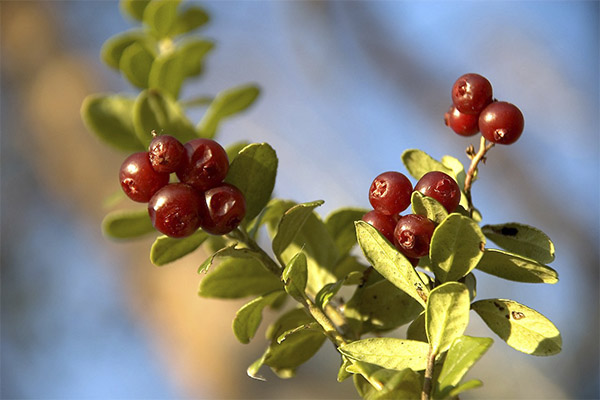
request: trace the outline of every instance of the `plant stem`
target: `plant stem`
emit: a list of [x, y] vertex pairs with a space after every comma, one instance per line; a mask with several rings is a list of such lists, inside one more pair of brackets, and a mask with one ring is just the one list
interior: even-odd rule
[[430, 347], [427, 359], [427, 363], [425, 371], [423, 386], [421, 397], [421, 400], [429, 400], [431, 396], [432, 386], [432, 381], [434, 369], [436, 355], [433, 351], [433, 347]]
[[[468, 153], [471, 158], [471, 163], [467, 172], [465, 181], [464, 186], [464, 190], [468, 203], [468, 211], [470, 216], [472, 217], [474, 209], [471, 193], [471, 189], [474, 177], [477, 171], [478, 165], [481, 161], [485, 162], [485, 156], [488, 151], [493, 147], [494, 147], [494, 143], [487, 144], [485, 137], [481, 136], [480, 146], [476, 154], [472, 154]], [[472, 146], [469, 147], [472, 149]]]

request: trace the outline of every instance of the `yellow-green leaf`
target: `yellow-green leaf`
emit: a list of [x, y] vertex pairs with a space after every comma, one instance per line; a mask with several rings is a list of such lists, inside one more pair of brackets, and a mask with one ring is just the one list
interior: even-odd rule
[[145, 208], [144, 210], [134, 211], [125, 211], [121, 210], [112, 212], [106, 215], [102, 222], [102, 230], [105, 235], [114, 239], [124, 239], [137, 238], [156, 231], [153, 226], [148, 215], [148, 212]]
[[190, 236], [183, 238], [173, 238], [166, 236], [159, 236], [152, 245], [150, 253], [150, 260], [154, 265], [161, 266], [172, 262], [194, 251], [208, 238], [208, 234], [202, 230], [198, 230]]
[[505, 279], [519, 282], [532, 283], [544, 283], [553, 284], [558, 282], [558, 273], [550, 267], [539, 263], [533, 260], [499, 250], [491, 249], [486, 249], [482, 258], [477, 265], [477, 269], [492, 275]]
[[431, 345], [433, 354], [439, 354], [447, 350], [455, 339], [463, 334], [468, 324], [470, 307], [470, 299], [468, 290], [466, 286], [457, 282], [447, 282], [437, 287], [430, 292], [425, 313], [425, 324], [428, 340]]
[[518, 223], [504, 223], [506, 224], [488, 225], [482, 226], [482, 231], [489, 239], [509, 252], [515, 253], [524, 257], [533, 259], [543, 264], [553, 262], [555, 255], [554, 245], [548, 236], [540, 230], [531, 226]]
[[422, 342], [386, 337], [382, 338], [369, 338], [356, 341], [340, 346], [338, 350], [343, 354], [351, 359], [377, 365], [388, 369], [401, 370], [408, 368], [417, 371], [425, 369], [427, 362], [427, 357], [429, 349], [429, 344]]

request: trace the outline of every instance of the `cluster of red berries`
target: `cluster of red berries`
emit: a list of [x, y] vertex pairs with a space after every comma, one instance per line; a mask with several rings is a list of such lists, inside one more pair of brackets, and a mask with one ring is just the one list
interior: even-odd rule
[[434, 171], [424, 174], [414, 187], [406, 176], [399, 172], [389, 171], [378, 175], [373, 181], [369, 190], [369, 200], [373, 210], [365, 214], [362, 219], [374, 227], [416, 266], [420, 258], [428, 254], [431, 238], [436, 225], [425, 216], [413, 214], [400, 215], [410, 204], [413, 191], [417, 191], [436, 200], [450, 213], [456, 210], [460, 201], [461, 192], [457, 183], [451, 176], [439, 171]]
[[484, 77], [473, 72], [462, 76], [454, 83], [451, 94], [453, 104], [445, 114], [445, 122], [453, 131], [462, 136], [471, 136], [481, 132], [485, 139], [493, 143], [509, 145], [513, 143], [521, 136], [524, 126], [524, 118], [519, 108], [510, 103], [493, 99], [491, 83]]
[[[226, 152], [220, 144], [213, 140], [200, 138], [189, 141], [184, 145], [174, 137], [169, 135], [155, 135], [149, 146], [149, 151], [131, 154], [121, 165], [119, 176], [121, 187], [128, 197], [137, 202], [148, 203], [148, 210], [153, 226], [162, 233], [169, 236], [179, 238], [191, 235], [199, 228], [211, 234], [221, 235], [231, 232], [240, 224], [246, 213], [246, 203], [243, 194], [237, 187], [224, 182], [229, 169], [229, 161]], [[172, 172], [176, 174], [179, 182], [169, 183]]]

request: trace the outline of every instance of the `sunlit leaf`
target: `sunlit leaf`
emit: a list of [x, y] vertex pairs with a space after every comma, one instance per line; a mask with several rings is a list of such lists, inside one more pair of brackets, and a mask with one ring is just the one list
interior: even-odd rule
[[273, 239], [272, 246], [274, 254], [278, 256], [290, 245], [315, 208], [323, 204], [323, 201], [319, 200], [319, 201], [310, 202], [296, 205], [285, 212], [280, 221], [277, 229], [277, 233]]
[[114, 239], [127, 239], [140, 237], [150, 233], [157, 233], [150, 220], [147, 210], [143, 210], [135, 211], [114, 211], [106, 215], [102, 222], [102, 230], [105, 235]]
[[435, 171], [440, 171], [452, 176], [454, 175], [453, 170], [445, 166], [440, 162], [434, 159], [423, 151], [416, 149], [409, 149], [402, 152], [401, 158], [406, 168], [412, 177], [418, 180], [419, 179], [428, 172]]
[[429, 349], [429, 344], [417, 341], [406, 340], [388, 337], [382, 338], [369, 338], [356, 341], [340, 346], [338, 349], [341, 353], [352, 359], [377, 365], [389, 369], [401, 370], [408, 368], [417, 371], [425, 369], [427, 362], [427, 357]]
[[295, 299], [303, 302], [306, 296], [305, 293], [307, 282], [307, 261], [305, 253], [300, 252], [289, 261], [283, 271], [282, 275], [282, 279], [284, 283], [286, 292]]
[[447, 282], [431, 290], [428, 298], [425, 316], [425, 324], [428, 340], [431, 345], [433, 354], [439, 354], [447, 350], [455, 339], [463, 334], [468, 324], [470, 307], [470, 299], [467, 287], [461, 283], [455, 282]]
[[548, 236], [538, 229], [530, 226], [518, 223], [504, 223], [506, 224], [488, 225], [482, 226], [482, 232], [492, 241], [506, 250], [524, 257], [533, 259], [543, 264], [553, 262], [555, 255], [554, 245]]
[[448, 213], [444, 207], [436, 200], [430, 197], [424, 195], [418, 191], [414, 191], [412, 195], [411, 200], [413, 214], [423, 215], [434, 222], [440, 224], [448, 215]]
[[242, 343], [247, 344], [254, 336], [262, 320], [262, 313], [264, 308], [270, 305], [281, 296], [285, 292], [279, 290], [264, 295], [254, 299], [239, 309], [233, 321], [232, 327], [235, 337]]
[[198, 230], [190, 236], [183, 238], [172, 238], [164, 235], [157, 238], [151, 248], [150, 255], [150, 259], [153, 264], [158, 266], [162, 266], [183, 257], [197, 249], [208, 237], [208, 234], [200, 230]]
[[553, 269], [548, 266], [543, 265], [533, 260], [499, 250], [491, 249], [486, 249], [482, 258], [477, 265], [477, 269], [492, 275], [505, 279], [519, 282], [532, 283], [546, 283], [553, 284], [558, 282], [558, 273]]
[[364, 214], [368, 212], [368, 209], [350, 208], [341, 208], [329, 214], [325, 221], [327, 228], [334, 239], [339, 252], [340, 257], [345, 256], [357, 242], [354, 222], [360, 220]]

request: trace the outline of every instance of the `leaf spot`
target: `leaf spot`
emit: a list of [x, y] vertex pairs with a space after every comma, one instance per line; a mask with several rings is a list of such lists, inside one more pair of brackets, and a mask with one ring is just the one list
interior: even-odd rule
[[516, 236], [518, 233], [518, 229], [513, 227], [503, 227], [501, 230], [502, 235], [511, 236]]
[[523, 312], [512, 311], [512, 316], [515, 320], [519, 320], [525, 318], [525, 314], [521, 313]]

